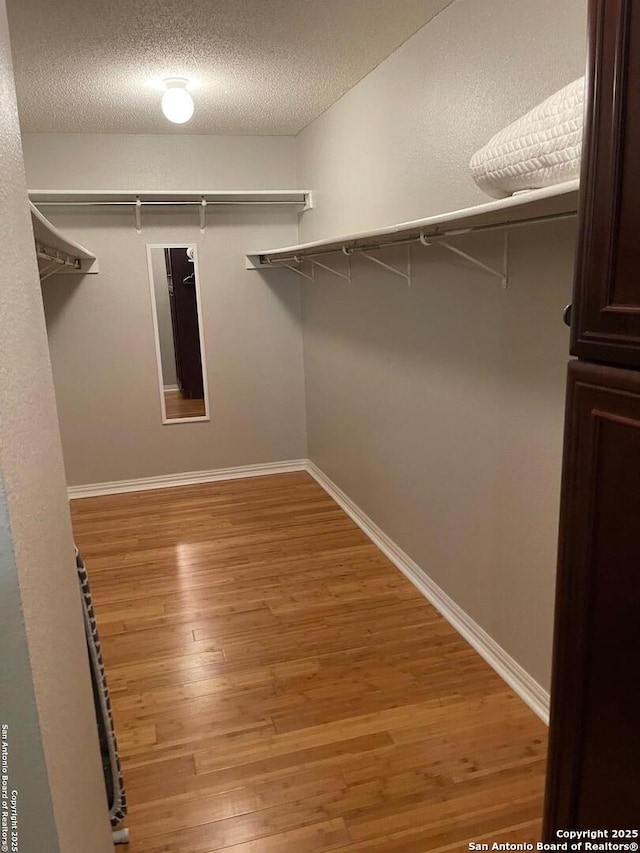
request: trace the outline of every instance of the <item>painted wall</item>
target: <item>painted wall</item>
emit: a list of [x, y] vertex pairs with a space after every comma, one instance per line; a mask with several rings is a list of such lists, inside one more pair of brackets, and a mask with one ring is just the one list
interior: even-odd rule
[[583, 74], [587, 0], [481, 0], [456, 0], [297, 136], [298, 184], [313, 189], [316, 209], [304, 215], [301, 228], [302, 241], [392, 224], [488, 201], [471, 179], [468, 166], [471, 155], [498, 131], [562, 86]]
[[24, 134], [23, 144], [29, 189], [109, 189], [168, 190], [286, 189], [295, 187], [295, 138], [283, 136], [220, 136], [163, 134]]
[[[305, 457], [306, 439], [299, 285], [285, 280], [263, 288], [258, 274], [244, 269], [247, 245], [290, 242], [296, 238], [295, 213], [244, 208], [236, 212], [211, 214], [204, 236], [188, 214], [145, 215], [142, 235], [137, 235], [130, 215], [101, 214], [58, 216], [52, 220], [68, 234], [97, 253], [101, 273], [83, 278], [69, 275], [48, 279], [43, 292], [68, 484], [78, 485]], [[146, 255], [146, 243], [183, 243], [197, 246], [211, 421], [162, 425]]]
[[[99, 275], [53, 277], [43, 290], [68, 484], [76, 485], [305, 457], [306, 443], [299, 286], [296, 280], [261, 288], [259, 274], [245, 270], [245, 253], [250, 246], [297, 241], [297, 214], [287, 209], [266, 208], [211, 209], [205, 234], [200, 233], [195, 215], [188, 212], [163, 215], [143, 211], [143, 235], [134, 232], [132, 213], [50, 213], [51, 220], [99, 256]], [[259, 189], [292, 187], [295, 183], [294, 141], [286, 137], [235, 138], [219, 137], [52, 135], [25, 137], [25, 160], [30, 187], [174, 189], [179, 188]], [[146, 259], [146, 243], [197, 244], [211, 414], [211, 422], [162, 425]]]
[[[510, 288], [504, 292], [492, 278], [436, 248], [414, 248], [411, 288], [361, 258], [355, 260], [352, 286], [317, 270], [316, 283], [303, 286], [304, 353], [309, 456], [474, 619], [546, 689], [549, 684], [565, 375], [569, 335], [560, 318], [570, 295], [576, 226], [567, 223], [518, 229], [512, 236]], [[300, 239], [309, 240], [420, 217], [486, 200], [468, 177], [468, 159], [494, 132], [584, 71], [585, 1], [456, 0], [298, 136], [298, 183], [313, 188], [317, 208], [303, 216]], [[499, 267], [501, 235], [458, 237], [458, 245]], [[388, 250], [384, 260], [404, 263], [404, 251]]]
[[0, 0], [0, 218], [3, 228], [3, 256], [0, 292], [0, 555], [0, 620], [2, 639], [0, 662], [0, 723], [8, 725], [10, 789], [18, 789], [19, 850], [53, 853], [107, 853], [112, 850], [77, 580], [44, 319], [27, 203], [4, 0]]
[[168, 285], [164, 249], [151, 249], [151, 265], [155, 296], [160, 354], [161, 359], [163, 383], [165, 387], [177, 385], [177, 372]]

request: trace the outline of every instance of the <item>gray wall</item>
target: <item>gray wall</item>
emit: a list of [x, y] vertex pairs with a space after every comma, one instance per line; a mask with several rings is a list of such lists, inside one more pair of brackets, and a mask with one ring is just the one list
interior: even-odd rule
[[[549, 680], [565, 375], [569, 337], [560, 316], [570, 297], [575, 229], [570, 223], [519, 229], [512, 237], [510, 288], [503, 292], [498, 282], [437, 248], [413, 250], [414, 277], [411, 288], [362, 259], [355, 260], [352, 286], [317, 270], [315, 284], [303, 284], [304, 353], [309, 456], [466, 611], [546, 688]], [[485, 201], [468, 176], [468, 159], [495, 131], [583, 72], [586, 1], [456, 0], [298, 136], [298, 182], [313, 188], [317, 209], [304, 216], [300, 232], [304, 241], [406, 220]], [[459, 245], [499, 267], [501, 236], [459, 238]]]
[[498, 131], [562, 86], [584, 74], [587, 0], [456, 0], [297, 136], [298, 184], [314, 190], [315, 209], [302, 217], [300, 235], [303, 241], [393, 224], [491, 200], [473, 184], [468, 166], [472, 154]]
[[26, 853], [107, 853], [112, 850], [81, 612], [45, 327], [27, 203], [4, 1], [0, 0], [0, 216], [3, 227], [3, 252], [0, 293], [0, 553], [0, 621], [2, 636], [0, 667], [0, 722], [9, 725], [10, 787], [19, 789], [20, 850]]
[[[195, 213], [161, 215], [143, 211], [143, 235], [136, 234], [132, 214], [76, 213], [50, 216], [60, 228], [99, 255], [100, 273], [94, 277], [56, 276], [46, 282], [43, 291], [68, 484], [77, 485], [306, 457], [306, 438], [299, 282], [282, 279], [269, 289], [262, 286], [259, 274], [245, 269], [245, 252], [252, 247], [297, 241], [297, 214], [285, 208], [215, 208], [207, 214], [206, 233], [200, 234]], [[232, 138], [216, 137], [51, 135], [24, 138], [27, 176], [30, 187], [251, 189], [288, 188], [295, 184], [294, 142], [288, 137]], [[183, 243], [197, 246], [211, 416], [211, 422], [162, 424], [146, 258], [146, 243]]]
[[[79, 485], [306, 457], [306, 440], [299, 288], [297, 282], [281, 280], [269, 288], [261, 286], [260, 275], [244, 269], [244, 253], [249, 244], [291, 243], [295, 238], [295, 213], [258, 210], [213, 214], [204, 236], [189, 214], [145, 216], [142, 235], [137, 235], [130, 215], [59, 215], [52, 220], [67, 233], [97, 253], [100, 265], [99, 275], [51, 277], [43, 287], [44, 300], [68, 484]], [[146, 256], [146, 243], [184, 243], [197, 247], [211, 419], [207, 422], [162, 424]]]
[[295, 138], [282, 136], [217, 136], [162, 134], [24, 134], [23, 144], [29, 189], [109, 189], [168, 190], [287, 189], [295, 187]]

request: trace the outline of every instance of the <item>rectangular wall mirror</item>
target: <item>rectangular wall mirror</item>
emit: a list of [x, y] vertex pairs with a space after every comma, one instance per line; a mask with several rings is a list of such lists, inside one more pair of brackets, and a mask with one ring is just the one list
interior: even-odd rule
[[209, 420], [209, 409], [196, 246], [190, 245], [154, 245], [147, 245], [148, 268], [163, 423], [168, 424]]

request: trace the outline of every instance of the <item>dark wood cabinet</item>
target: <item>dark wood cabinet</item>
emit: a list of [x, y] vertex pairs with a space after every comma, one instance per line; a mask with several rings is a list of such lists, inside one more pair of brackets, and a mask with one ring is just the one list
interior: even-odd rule
[[579, 358], [640, 367], [640, 203], [640, 11], [637, 0], [592, 0], [589, 13], [589, 65], [587, 77], [587, 104], [581, 182], [582, 223], [578, 249], [571, 352]]
[[569, 368], [555, 641], [555, 658], [549, 771], [547, 779], [547, 835], [552, 837], [559, 828], [634, 828], [639, 815], [640, 769], [640, 690], [638, 678], [640, 634], [640, 372], [574, 361]]
[[573, 316], [572, 353], [582, 359], [640, 367], [640, 10], [638, 0], [591, 0], [589, 19], [589, 52], [584, 145], [581, 181], [581, 219]]
[[587, 103], [580, 205], [580, 227], [573, 306], [572, 353], [580, 358], [569, 365], [557, 589], [549, 755], [544, 825], [544, 840], [557, 841], [558, 829], [637, 829], [640, 818], [640, 575], [640, 369], [640, 216], [640, 0], [590, 0]]

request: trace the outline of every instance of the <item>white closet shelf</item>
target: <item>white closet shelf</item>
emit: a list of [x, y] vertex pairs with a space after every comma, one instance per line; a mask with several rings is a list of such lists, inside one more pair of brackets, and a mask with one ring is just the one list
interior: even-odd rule
[[138, 205], [179, 206], [202, 205], [203, 200], [208, 205], [290, 205], [310, 209], [312, 202], [312, 193], [308, 190], [167, 190], [146, 191], [126, 190], [35, 190], [29, 190], [29, 199], [39, 206], [134, 206]]
[[98, 272], [98, 263], [95, 255], [88, 250], [66, 237], [30, 202], [30, 209], [40, 276], [40, 280], [43, 281], [56, 273], [91, 274]]
[[197, 210], [199, 217], [200, 230], [204, 233], [207, 208], [215, 206], [229, 207], [238, 206], [289, 206], [301, 212], [312, 208], [312, 192], [308, 190], [165, 190], [146, 191], [126, 190], [44, 190], [29, 190], [29, 199], [40, 207], [80, 208], [86, 210], [93, 208], [116, 211], [120, 208], [132, 208], [135, 214], [135, 226], [138, 233], [142, 233], [142, 209], [151, 207], [158, 211], [176, 208]]
[[[524, 192], [508, 198], [497, 200], [458, 210], [360, 233], [350, 234], [298, 245], [254, 251], [247, 254], [247, 269], [263, 269], [286, 265], [297, 271], [291, 264], [297, 265], [304, 259], [312, 260], [318, 256], [341, 252], [349, 254], [355, 251], [364, 252], [394, 245], [409, 245], [414, 242], [438, 243], [499, 276], [506, 282], [507, 270], [493, 271], [445, 242], [445, 238], [472, 232], [512, 228], [522, 225], [539, 223], [574, 217], [577, 212], [579, 181], [575, 180], [550, 187]], [[409, 278], [410, 274], [390, 267], [366, 255], [401, 276]]]

